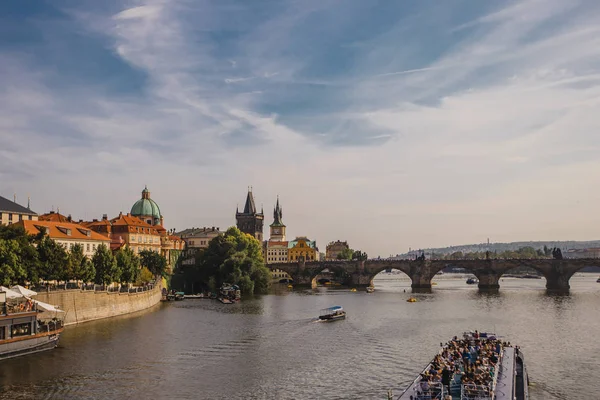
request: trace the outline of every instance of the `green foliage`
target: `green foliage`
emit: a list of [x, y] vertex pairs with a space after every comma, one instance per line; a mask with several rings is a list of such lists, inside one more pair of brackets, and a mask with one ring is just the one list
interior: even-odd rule
[[22, 266], [19, 259], [19, 246], [16, 240], [10, 240], [0, 239], [0, 285], [8, 286], [14, 283], [23, 283], [26, 277], [26, 272]]
[[96, 250], [92, 258], [92, 263], [95, 269], [96, 274], [95, 277], [95, 283], [100, 284], [107, 285], [120, 280], [121, 271], [118, 267], [116, 260], [109, 248], [102, 243]]
[[201, 280], [208, 283], [213, 290], [225, 282], [239, 285], [242, 293], [263, 293], [267, 291], [270, 283], [270, 270], [265, 266], [260, 242], [250, 235], [245, 234], [235, 227], [231, 227], [222, 235], [216, 237], [210, 241], [207, 249], [196, 256], [196, 264]]
[[[17, 252], [20, 268], [24, 269], [26, 273], [26, 277], [25, 280], [34, 283], [38, 283], [40, 279], [39, 277], [40, 267], [38, 252], [34, 244], [37, 241], [35, 237], [27, 234], [23, 228], [12, 225], [13, 226], [0, 226], [0, 239], [9, 240], [14, 240], [18, 247]], [[12, 283], [25, 283], [16, 281]]]
[[352, 260], [352, 259], [354, 252], [352, 249], [348, 248], [344, 248], [343, 250], [338, 253], [337, 258], [339, 260]]
[[141, 260], [141, 265], [145, 266], [155, 276], [165, 276], [166, 274], [167, 261], [165, 257], [158, 253], [150, 250], [145, 250], [139, 253]]
[[359, 251], [361, 250], [357, 250], [353, 252], [352, 259], [355, 260], [367, 260], [368, 258], [368, 257], [367, 253], [363, 252]]
[[148, 268], [144, 267], [142, 267], [135, 282], [138, 286], [148, 283], [153, 281], [154, 277], [152, 273]]
[[118, 250], [116, 254], [116, 261], [119, 268], [121, 272], [120, 281], [124, 284], [130, 283], [136, 281], [140, 271], [140, 259], [129, 247], [125, 247]]
[[55, 241], [45, 236], [38, 245], [37, 249], [40, 263], [39, 277], [44, 281], [59, 280], [63, 279], [63, 272], [69, 263], [69, 258], [65, 249]]

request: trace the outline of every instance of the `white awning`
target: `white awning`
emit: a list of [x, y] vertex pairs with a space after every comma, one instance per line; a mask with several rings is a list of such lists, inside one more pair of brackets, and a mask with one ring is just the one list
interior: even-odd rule
[[15, 291], [22, 294], [23, 295], [29, 297], [37, 295], [37, 292], [30, 290], [20, 285], [16, 285], [12, 287], [11, 286], [11, 290]]
[[22, 294], [15, 291], [7, 288], [3, 286], [0, 286], [0, 291], [1, 291], [6, 293], [6, 297], [10, 299], [24, 297]]
[[38, 308], [42, 309], [43, 311], [56, 312], [61, 312], [59, 313], [65, 312], [61, 310], [56, 306], [51, 305], [37, 300], [34, 300], [32, 301], [38, 305]]

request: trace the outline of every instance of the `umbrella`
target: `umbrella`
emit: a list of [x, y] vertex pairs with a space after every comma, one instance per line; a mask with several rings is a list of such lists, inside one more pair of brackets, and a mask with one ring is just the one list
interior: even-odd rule
[[37, 292], [30, 290], [20, 285], [16, 285], [12, 287], [11, 286], [11, 290], [15, 291], [25, 296], [29, 297], [37, 295]]
[[21, 293], [14, 291], [3, 286], [0, 286], [0, 291], [6, 293], [6, 297], [10, 299], [13, 298], [19, 298], [24, 297]]

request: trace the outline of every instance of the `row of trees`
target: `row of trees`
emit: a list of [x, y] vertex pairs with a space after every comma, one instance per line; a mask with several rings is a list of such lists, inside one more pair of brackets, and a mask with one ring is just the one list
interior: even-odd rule
[[214, 291], [225, 282], [238, 285], [243, 293], [265, 293], [268, 289], [271, 278], [270, 270], [265, 265], [260, 242], [250, 235], [243, 233], [235, 227], [230, 227], [224, 235], [220, 235], [211, 240], [208, 247], [196, 255], [195, 265], [200, 279], [208, 285]]
[[108, 284], [115, 282], [124, 284], [135, 283], [145, 283], [152, 280], [153, 276], [165, 275], [166, 267], [166, 259], [158, 253], [150, 251], [144, 251], [137, 255], [130, 249], [126, 247], [120, 249], [114, 254], [106, 245], [101, 245], [97, 248], [92, 258], [88, 259], [84, 254], [83, 247], [77, 243], [68, 251], [62, 246], [53, 240], [41, 234], [35, 236], [29, 235], [20, 227], [0, 226], [0, 284], [7, 286], [15, 284], [37, 284], [41, 281], [80, 281], [85, 283]]
[[368, 254], [359, 250], [354, 250], [349, 248], [345, 248], [339, 253], [338, 254], [337, 259], [340, 260], [367, 260], [368, 258]]
[[436, 259], [455, 260], [482, 260], [487, 258], [492, 259], [535, 259], [552, 258], [552, 249], [545, 246], [541, 249], [537, 249], [527, 246], [526, 247], [522, 247], [517, 250], [508, 250], [500, 252], [488, 252], [484, 251], [472, 252], [468, 252], [464, 253], [459, 251], [448, 254], [433, 254], [432, 258]]

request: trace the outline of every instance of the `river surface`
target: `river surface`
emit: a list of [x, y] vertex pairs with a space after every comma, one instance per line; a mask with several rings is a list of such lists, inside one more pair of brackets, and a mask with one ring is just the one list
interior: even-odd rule
[[[277, 288], [275, 294], [246, 299], [240, 304], [226, 305], [210, 300], [189, 300], [161, 305], [143, 313], [66, 328], [59, 349], [0, 362], [0, 399], [383, 399], [391, 388], [396, 398], [436, 353], [441, 342], [470, 329], [493, 330], [522, 347], [531, 379], [531, 400], [600, 399], [600, 341], [596, 339], [600, 329], [600, 284], [596, 284], [597, 274], [578, 274], [571, 279], [571, 295], [552, 296], [545, 293], [545, 280], [504, 278], [499, 294], [482, 294], [472, 285], [465, 285], [465, 277], [436, 276], [432, 294], [416, 294], [418, 302], [408, 303], [410, 281], [405, 276], [382, 273], [375, 280], [376, 292], [372, 294], [339, 289], [289, 290], [284, 286]], [[333, 323], [313, 322], [320, 308], [340, 304], [347, 310], [348, 319]]]

